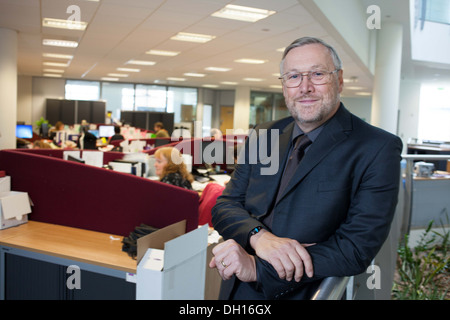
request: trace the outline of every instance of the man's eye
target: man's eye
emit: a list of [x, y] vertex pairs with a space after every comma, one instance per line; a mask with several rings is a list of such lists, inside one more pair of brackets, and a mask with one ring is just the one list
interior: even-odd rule
[[299, 76], [299, 74], [290, 74], [292, 75], [288, 75], [288, 79], [291, 80], [297, 79]]
[[312, 75], [314, 77], [320, 77], [324, 76], [324, 73], [319, 71], [315, 72], [313, 72]]

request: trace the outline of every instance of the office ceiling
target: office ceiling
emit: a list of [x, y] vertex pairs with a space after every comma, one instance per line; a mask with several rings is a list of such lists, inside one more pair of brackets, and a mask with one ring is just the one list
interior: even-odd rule
[[[355, 96], [355, 92], [371, 92], [373, 79], [369, 71], [352, 58], [354, 54], [343, 49], [348, 47], [332, 37], [332, 33], [311, 15], [305, 5], [310, 0], [102, 0], [98, 1], [78, 0], [0, 0], [0, 27], [18, 30], [18, 74], [43, 76], [45, 69], [60, 69], [62, 77], [70, 79], [99, 80], [104, 77], [115, 77], [108, 74], [123, 74], [128, 76], [119, 78], [119, 82], [151, 83], [185, 86], [216, 86], [221, 89], [233, 89], [236, 85], [249, 86], [255, 89], [279, 91], [278, 70], [282, 52], [276, 50], [286, 46], [295, 39], [305, 35], [319, 36], [337, 48], [344, 63], [344, 77], [359, 80], [345, 87], [343, 96]], [[232, 4], [274, 10], [275, 14], [254, 23], [214, 17], [210, 15], [228, 4]], [[45, 18], [68, 19], [75, 11], [66, 11], [72, 4], [79, 7], [81, 20], [88, 23], [87, 29], [82, 31], [43, 27], [41, 22]], [[383, 9], [383, 19], [396, 19], [408, 24], [408, 0], [395, 1], [396, 5], [388, 4], [393, 1], [381, 0], [387, 4]], [[170, 40], [178, 32], [214, 35], [215, 39], [203, 44]], [[44, 38], [78, 41], [79, 45], [75, 48], [64, 48], [42, 45]], [[177, 56], [171, 57], [145, 54], [150, 50], [166, 50], [180, 52]], [[153, 66], [139, 66], [127, 64], [130, 59], [154, 61]], [[264, 64], [242, 64], [234, 61], [241, 58], [266, 60]], [[73, 55], [73, 59], [50, 58], [44, 57], [43, 53], [55, 53]], [[43, 62], [69, 62], [67, 67], [46, 66]], [[116, 70], [121, 67], [130, 68], [139, 68], [141, 72], [125, 72]], [[230, 68], [228, 72], [208, 71], [208, 67]], [[185, 73], [201, 73], [204, 77], [185, 76]], [[351, 86], [361, 87], [360, 91], [346, 89]], [[182, 81], [167, 80], [172, 77], [186, 79]], [[404, 46], [409, 50], [406, 36]], [[369, 5], [375, 1], [366, 1]]]

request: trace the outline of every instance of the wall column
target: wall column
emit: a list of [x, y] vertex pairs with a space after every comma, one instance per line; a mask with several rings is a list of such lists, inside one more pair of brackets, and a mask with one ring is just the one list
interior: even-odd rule
[[15, 131], [17, 119], [17, 44], [17, 32], [13, 30], [2, 28], [0, 28], [0, 112], [0, 149], [16, 148], [16, 142]]
[[234, 131], [238, 130], [237, 134], [238, 133], [248, 132], [250, 113], [250, 87], [244, 87], [238, 86], [235, 92], [234, 115]]
[[402, 47], [403, 29], [401, 24], [395, 23], [383, 23], [378, 33], [377, 37], [375, 75], [372, 102], [371, 124], [384, 129], [392, 133], [397, 134], [397, 122], [399, 106], [400, 79], [401, 75]]

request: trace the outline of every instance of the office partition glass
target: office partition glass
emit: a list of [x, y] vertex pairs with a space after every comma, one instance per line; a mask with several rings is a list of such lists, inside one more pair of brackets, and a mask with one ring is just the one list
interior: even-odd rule
[[100, 82], [96, 81], [72, 80], [67, 80], [65, 86], [65, 99], [72, 100], [100, 100]]
[[197, 88], [170, 87], [168, 87], [167, 96], [167, 112], [174, 112], [174, 122], [190, 122], [196, 120], [196, 108], [197, 104], [198, 92]]
[[273, 119], [275, 120], [282, 119], [282, 118], [290, 116], [290, 113], [285, 103], [285, 101], [284, 97], [282, 93], [275, 93], [274, 96], [274, 115]]
[[102, 91], [101, 98], [106, 101], [106, 110], [112, 112], [113, 119], [120, 120], [120, 111], [130, 111], [134, 110], [134, 95], [135, 93], [133, 84], [123, 83], [118, 83], [102, 82]]
[[250, 125], [252, 126], [269, 121], [276, 120], [280, 119], [284, 117], [289, 116], [289, 112], [285, 104], [284, 98], [281, 93], [263, 92], [258, 92], [252, 91], [250, 95]]
[[149, 111], [164, 112], [166, 111], [167, 97], [167, 87], [163, 86], [153, 85], [149, 85], [137, 84], [135, 94], [135, 110], [140, 111]]

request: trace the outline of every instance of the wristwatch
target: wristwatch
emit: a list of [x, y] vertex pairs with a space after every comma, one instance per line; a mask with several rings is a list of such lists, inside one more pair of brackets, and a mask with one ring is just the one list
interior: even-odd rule
[[258, 233], [263, 227], [262, 226], [258, 226], [254, 228], [250, 231], [249, 236], [250, 237]]

